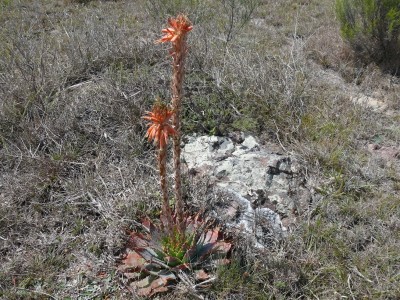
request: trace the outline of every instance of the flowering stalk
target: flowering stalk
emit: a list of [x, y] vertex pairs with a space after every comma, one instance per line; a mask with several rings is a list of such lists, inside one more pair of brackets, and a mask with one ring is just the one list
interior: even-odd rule
[[146, 137], [148, 137], [149, 141], [154, 140], [154, 144], [158, 147], [158, 162], [163, 203], [162, 208], [162, 214], [166, 217], [169, 227], [172, 228], [172, 213], [169, 205], [166, 169], [167, 148], [168, 138], [170, 134], [174, 136], [176, 132], [173, 127], [168, 123], [173, 114], [172, 110], [168, 109], [168, 107], [162, 103], [156, 102], [151, 112], [147, 112], [147, 116], [144, 116], [143, 119], [150, 121], [148, 131], [147, 129]]
[[168, 21], [170, 27], [162, 30], [165, 35], [157, 42], [171, 42], [172, 46], [171, 53], [173, 60], [173, 72], [171, 88], [172, 92], [172, 108], [174, 112], [172, 122], [176, 133], [173, 137], [174, 166], [175, 172], [175, 195], [176, 201], [175, 212], [177, 216], [177, 220], [178, 224], [183, 224], [183, 204], [181, 188], [181, 165], [180, 160], [181, 150], [180, 146], [181, 136], [180, 116], [182, 96], [182, 87], [184, 72], [184, 64], [187, 51], [186, 34], [193, 28], [188, 18], [184, 15], [180, 14], [175, 18], [169, 18]]
[[168, 195], [168, 191], [166, 173], [166, 167], [167, 147], [163, 146], [165, 147], [160, 147], [158, 153], [158, 164], [159, 168], [160, 182], [162, 193], [162, 197], [163, 201], [162, 210], [163, 215], [166, 217], [168, 222], [171, 227], [172, 223], [172, 213], [169, 204]]

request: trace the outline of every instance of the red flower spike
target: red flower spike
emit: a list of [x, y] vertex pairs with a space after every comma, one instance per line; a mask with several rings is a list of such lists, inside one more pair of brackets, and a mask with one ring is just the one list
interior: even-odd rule
[[174, 43], [181, 39], [187, 32], [191, 31], [193, 27], [188, 18], [184, 15], [180, 14], [175, 18], [169, 18], [168, 21], [170, 27], [163, 29], [162, 28], [162, 32], [165, 34], [159, 41], [158, 39], [157, 43], [171, 42]]
[[163, 104], [158, 103], [154, 105], [152, 112], [147, 112], [147, 115], [142, 118], [151, 122], [148, 125], [149, 127], [145, 136], [149, 138], [147, 139], [150, 141], [154, 140], [154, 144], [160, 148], [164, 148], [167, 145], [169, 136], [171, 135], [175, 135], [176, 132], [169, 122], [173, 114], [173, 111]]

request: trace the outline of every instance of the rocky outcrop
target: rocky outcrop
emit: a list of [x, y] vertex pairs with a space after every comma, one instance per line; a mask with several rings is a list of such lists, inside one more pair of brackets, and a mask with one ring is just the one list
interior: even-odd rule
[[296, 222], [296, 218], [307, 208], [313, 195], [307, 187], [300, 165], [295, 158], [281, 153], [276, 146], [271, 148], [260, 145], [253, 136], [242, 134], [236, 134], [229, 137], [205, 136], [193, 136], [188, 138], [182, 152], [182, 156], [188, 172], [195, 177], [207, 177], [212, 184], [230, 200], [214, 209], [214, 213], [218, 218], [223, 219], [231, 227], [244, 232], [253, 237], [257, 246], [264, 247], [268, 241], [281, 238], [285, 235], [290, 225]]

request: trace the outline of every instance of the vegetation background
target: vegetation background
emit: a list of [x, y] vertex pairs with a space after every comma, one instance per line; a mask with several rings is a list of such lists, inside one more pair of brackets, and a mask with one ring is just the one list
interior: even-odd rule
[[[304, 163], [304, 172], [322, 197], [313, 203], [285, 241], [278, 241], [262, 253], [256, 252], [244, 242], [233, 255], [232, 265], [215, 270], [219, 281], [203, 295], [209, 299], [398, 299], [400, 295], [400, 148], [400, 77], [384, 73], [378, 64], [359, 60], [356, 52], [342, 39], [333, 0], [139, 0], [135, 1], [43, 0], [0, 0], [0, 299], [131, 299], [115, 270], [115, 262], [124, 244], [124, 228], [133, 227], [143, 215], [156, 215], [161, 208], [154, 149], [144, 139], [145, 127], [141, 117], [157, 97], [169, 98], [170, 63], [165, 46], [154, 45], [168, 16], [185, 11], [196, 26], [190, 34], [183, 118], [184, 133], [212, 134], [223, 135], [233, 131], [244, 131], [256, 135], [262, 143], [277, 143]], [[219, 199], [211, 196], [207, 182], [195, 182], [185, 176], [185, 198], [195, 211]], [[198, 297], [183, 283], [164, 299], [188, 299]]]

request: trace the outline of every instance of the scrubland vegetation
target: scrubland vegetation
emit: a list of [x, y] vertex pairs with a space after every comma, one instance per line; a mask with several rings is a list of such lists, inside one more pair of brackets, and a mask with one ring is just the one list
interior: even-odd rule
[[[217, 281], [208, 291], [194, 293], [182, 283], [159, 299], [190, 299], [202, 296], [206, 299], [398, 299], [400, 295], [400, 77], [381, 57], [361, 55], [355, 42], [348, 42], [341, 37], [340, 17], [336, 19], [337, 4], [328, 0], [248, 0], [162, 0], [114, 1], [0, 0], [0, 299], [136, 299], [123, 286], [123, 281], [116, 272], [115, 264], [126, 239], [125, 229], [134, 228], [143, 216], [158, 215], [161, 208], [155, 150], [144, 138], [146, 127], [141, 118], [157, 97], [170, 99], [170, 61], [165, 46], [155, 45], [167, 18], [181, 12], [186, 12], [195, 26], [190, 34], [182, 110], [183, 134], [225, 135], [233, 131], [243, 131], [254, 134], [263, 144], [276, 143], [301, 161], [309, 183], [314, 185], [318, 195], [285, 240], [277, 242], [261, 253], [248, 246], [243, 236], [233, 252], [231, 264], [216, 269]], [[183, 199], [194, 211], [209, 207], [216, 198], [211, 196], [207, 182], [195, 182], [187, 173], [183, 178]]]

